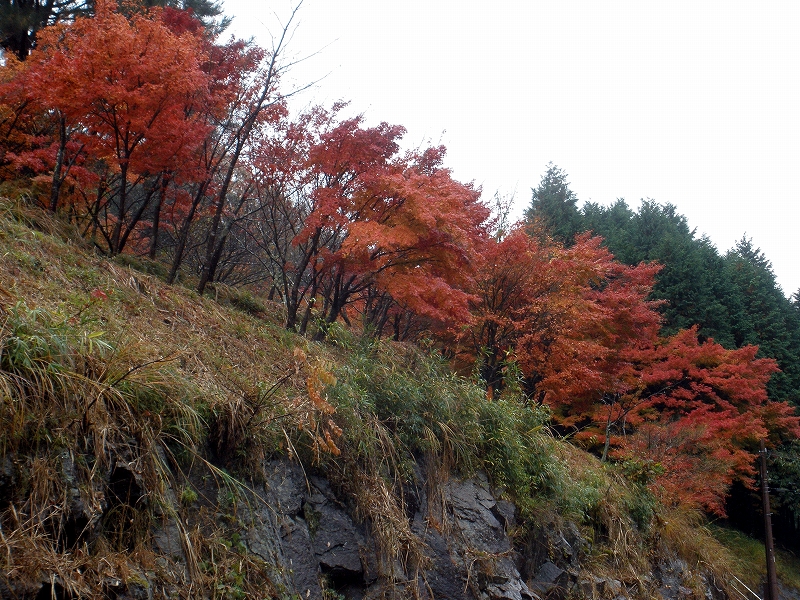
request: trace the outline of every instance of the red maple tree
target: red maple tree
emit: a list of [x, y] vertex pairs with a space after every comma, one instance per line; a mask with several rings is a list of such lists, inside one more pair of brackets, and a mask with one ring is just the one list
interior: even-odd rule
[[365, 128], [360, 117], [339, 120], [340, 104], [329, 111], [317, 107], [282, 128], [279, 137], [265, 142], [259, 163], [262, 213], [261, 245], [274, 263], [275, 283], [287, 307], [287, 327], [305, 331], [312, 312], [327, 325], [336, 321], [346, 308], [371, 289], [387, 293], [412, 311], [439, 319], [466, 317], [469, 295], [462, 287], [471, 275], [471, 262], [489, 212], [480, 201], [478, 191], [453, 179], [448, 169], [442, 168], [443, 148], [430, 148], [420, 152], [400, 153], [399, 141], [405, 130], [385, 123]]
[[[63, 146], [68, 130], [72, 140], [79, 142], [97, 166], [107, 165], [108, 170], [100, 173], [92, 216], [105, 238], [110, 254], [121, 252], [143, 213], [147, 203], [132, 204], [130, 192], [148, 176], [175, 169], [195, 151], [208, 132], [191, 107], [203, 100], [209, 91], [208, 80], [201, 67], [204, 58], [199, 35], [190, 31], [176, 33], [162, 21], [160, 10], [126, 16], [116, 11], [116, 3], [105, 0], [96, 3], [96, 16], [46, 28], [39, 33], [36, 51], [31, 54], [25, 76], [25, 86], [31, 98], [41, 106], [57, 112], [63, 122], [59, 143]], [[57, 159], [53, 165], [55, 181], [62, 166]]]
[[731, 484], [736, 478], [748, 483], [754, 471], [753, 466], [759, 439], [771, 438], [774, 443], [800, 435], [800, 419], [789, 404], [768, 399], [766, 388], [769, 377], [779, 369], [773, 359], [756, 357], [757, 347], [749, 346], [729, 351], [712, 340], [700, 342], [695, 328], [678, 333], [641, 352], [635, 367], [635, 386], [628, 390], [625, 401], [630, 405], [618, 442], [621, 456], [644, 457], [661, 465], [665, 471], [657, 480], [657, 487], [665, 501], [699, 507], [724, 516], [724, 499]]
[[556, 407], [556, 413], [567, 426], [580, 414], [580, 406], [592, 406], [603, 393], [609, 393], [619, 387], [629, 349], [654, 340], [658, 329], [657, 304], [647, 300], [658, 265], [629, 267], [614, 260], [612, 254], [601, 245], [601, 239], [584, 233], [568, 248], [542, 236], [532, 237], [519, 227], [500, 241], [490, 239], [484, 247], [482, 267], [472, 292], [481, 300], [475, 304], [470, 324], [456, 333], [463, 351], [480, 361], [480, 374], [489, 388], [501, 387], [503, 366], [511, 360], [520, 367], [529, 396]]

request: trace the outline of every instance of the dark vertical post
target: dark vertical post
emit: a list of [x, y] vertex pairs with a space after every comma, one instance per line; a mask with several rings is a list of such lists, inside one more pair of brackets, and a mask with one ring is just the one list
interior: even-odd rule
[[779, 600], [774, 550], [771, 521], [771, 513], [769, 497], [766, 458], [766, 450], [763, 438], [760, 445], [760, 470], [762, 485], [762, 500], [764, 519], [766, 560], [767, 572], [766, 595], [767, 600]]

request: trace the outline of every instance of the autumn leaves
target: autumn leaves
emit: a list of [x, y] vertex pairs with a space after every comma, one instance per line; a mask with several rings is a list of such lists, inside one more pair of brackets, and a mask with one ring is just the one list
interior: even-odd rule
[[800, 434], [800, 422], [790, 404], [768, 400], [765, 386], [778, 367], [773, 359], [756, 358], [756, 347], [727, 350], [712, 340], [699, 341], [696, 329], [684, 330], [669, 338], [659, 338], [659, 303], [648, 300], [659, 266], [644, 263], [631, 267], [621, 264], [601, 245], [602, 239], [583, 233], [569, 247], [539, 234], [532, 236], [520, 227], [501, 240], [487, 239], [472, 291], [477, 297], [468, 325], [455, 328], [454, 346], [477, 363], [480, 375], [494, 396], [504, 387], [506, 377], [520, 374], [528, 398], [550, 405], [558, 428], [603, 457], [642, 460], [659, 466], [658, 486], [663, 500], [723, 513], [725, 496], [733, 480], [750, 478], [758, 439], [771, 435], [774, 442]]
[[520, 379], [527, 401], [548, 403], [559, 428], [604, 457], [652, 461], [664, 467], [658, 483], [664, 499], [722, 512], [725, 493], [734, 478], [748, 478], [758, 438], [800, 435], [800, 422], [788, 405], [768, 400], [764, 387], [777, 366], [772, 360], [756, 358], [754, 347], [729, 350], [688, 330], [666, 339], [659, 338], [659, 304], [649, 300], [659, 265], [626, 266], [615, 260], [599, 238], [586, 233], [567, 245], [521, 225], [502, 235], [493, 234], [479, 190], [455, 180], [443, 165], [443, 147], [401, 150], [402, 127], [344, 117], [342, 104], [290, 114], [279, 87], [281, 40], [270, 54], [241, 42], [218, 43], [189, 15], [170, 9], [122, 14], [106, 2], [97, 2], [96, 16], [42, 30], [31, 58], [22, 64], [9, 57], [0, 74], [0, 174], [6, 179], [27, 177], [43, 191], [46, 206], [64, 211], [97, 246], [109, 255], [131, 250], [170, 262], [169, 280], [196, 276], [198, 292], [215, 281], [255, 284], [284, 305], [286, 328], [322, 337], [340, 320], [377, 335], [412, 340], [422, 332], [444, 351], [477, 372], [492, 396], [503, 392], [512, 376]]

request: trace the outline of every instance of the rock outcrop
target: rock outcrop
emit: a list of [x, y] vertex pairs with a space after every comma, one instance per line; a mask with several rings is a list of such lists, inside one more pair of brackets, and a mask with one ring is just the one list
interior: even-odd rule
[[[673, 600], [697, 597], [687, 582], [697, 576], [680, 559], [656, 565], [635, 584], [589, 573], [584, 562], [592, 546], [574, 523], [545, 522], [523, 535], [519, 533], [515, 505], [496, 496], [485, 477], [480, 475], [465, 480], [451, 479], [434, 486], [417, 485], [409, 489], [408, 514], [411, 531], [423, 542], [427, 559], [423, 569], [407, 573], [400, 562], [390, 565], [380, 564], [378, 542], [371, 534], [369, 525], [354, 518], [348, 499], [339, 497], [329, 482], [319, 475], [307, 476], [299, 465], [280, 459], [266, 465], [266, 481], [258, 490], [241, 536], [249, 551], [269, 563], [281, 566], [275, 572], [288, 597], [297, 596], [311, 600], [334, 598], [370, 599], [388, 597], [414, 597], [442, 600], [529, 600], [579, 598], [588, 600], [650, 598]], [[710, 584], [705, 598], [722, 598]], [[156, 542], [169, 534], [164, 533], [155, 536]]]
[[[235, 518], [220, 509], [218, 498], [225, 490], [209, 477], [192, 482], [201, 497], [215, 501], [186, 500], [170, 489], [163, 493], [166, 503], [155, 508], [149, 539], [160, 563], [153, 571], [133, 574], [127, 582], [110, 578], [99, 597], [121, 600], [147, 600], [181, 595], [180, 581], [190, 586], [193, 576], [203, 566], [192, 562], [192, 547], [187, 522], [200, 512], [211, 510], [243, 553], [260, 561], [273, 585], [270, 596], [308, 600], [406, 598], [429, 600], [632, 600], [642, 598], [665, 600], [722, 599], [726, 597], [714, 584], [677, 557], [658, 559], [647, 572], [625, 581], [592, 572], [589, 566], [593, 546], [576, 524], [543, 518], [535, 527], [522, 530], [515, 505], [497, 496], [485, 476], [429, 482], [420, 466], [416, 468], [415, 484], [408, 484], [404, 496], [408, 528], [424, 550], [424, 559], [411, 565], [383, 548], [368, 523], [355, 518], [352, 499], [342, 494], [320, 473], [307, 474], [298, 463], [275, 459], [265, 465], [264, 481], [247, 492], [248, 496], [234, 508]], [[118, 460], [109, 473], [104, 490], [83, 488], [75, 471], [75, 461], [66, 452], [61, 460], [69, 508], [64, 514], [65, 536], [81, 536], [81, 543], [93, 541], [96, 524], [111, 512], [118, 513], [147, 502], [142, 481], [132, 465]], [[0, 582], [0, 596], [9, 598], [70, 597], [55, 579], [43, 579], [23, 588]], [[0, 500], [15, 479], [14, 464], [7, 458], [0, 466]], [[158, 568], [167, 569], [174, 575], [170, 583], [160, 579]], [[698, 595], [697, 581], [705, 581], [704, 591]], [[65, 538], [64, 544], [75, 544], [75, 540]]]

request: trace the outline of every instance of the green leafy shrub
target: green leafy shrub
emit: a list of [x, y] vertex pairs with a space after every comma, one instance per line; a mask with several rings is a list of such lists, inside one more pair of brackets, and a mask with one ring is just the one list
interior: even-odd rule
[[63, 322], [57, 324], [49, 313], [40, 309], [30, 309], [24, 301], [18, 301], [11, 309], [5, 320], [0, 341], [0, 368], [11, 373], [27, 373], [37, 368], [41, 368], [47, 371], [59, 371], [70, 362], [68, 332]]
[[[517, 504], [523, 518], [532, 517], [539, 502], [548, 502], [576, 515], [586, 515], [599, 497], [598, 486], [569, 477], [566, 463], [557, 455], [555, 442], [547, 427], [551, 415], [545, 406], [528, 404], [521, 395], [509, 393], [493, 401], [487, 400], [484, 390], [473, 382], [453, 373], [444, 359], [414, 348], [362, 338], [357, 344], [349, 341], [349, 360], [337, 372], [338, 384], [331, 391], [339, 408], [338, 415], [348, 447], [363, 457], [382, 461], [390, 454], [400, 470], [416, 458], [425, 457], [429, 466], [434, 463], [468, 476], [480, 469], [486, 472], [492, 483]], [[382, 437], [369, 428], [367, 414], [372, 414], [385, 431]], [[387, 453], [386, 440], [392, 441], [392, 449]]]

